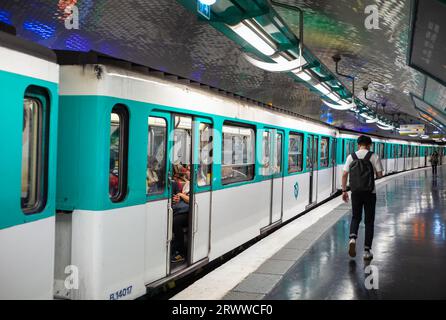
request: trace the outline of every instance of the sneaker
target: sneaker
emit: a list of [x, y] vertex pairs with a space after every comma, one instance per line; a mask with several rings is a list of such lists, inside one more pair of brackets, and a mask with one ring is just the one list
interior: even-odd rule
[[373, 255], [371, 251], [369, 250], [365, 250], [364, 253], [364, 260], [368, 260], [369, 261], [373, 259]]
[[185, 260], [185, 258], [180, 254], [176, 254], [171, 258], [171, 262], [174, 263], [181, 262]]
[[354, 258], [355, 256], [356, 258], [356, 239], [352, 238], [351, 240], [350, 238], [349, 245], [349, 253], [350, 257]]

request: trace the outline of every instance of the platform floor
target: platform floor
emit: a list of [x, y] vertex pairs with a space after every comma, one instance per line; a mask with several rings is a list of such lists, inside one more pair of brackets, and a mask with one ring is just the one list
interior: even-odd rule
[[[365, 274], [365, 263], [362, 258], [362, 250], [358, 250], [360, 255], [352, 260], [347, 254], [348, 231], [350, 214], [346, 215], [329, 230], [311, 248], [281, 279], [275, 287], [266, 295], [265, 299], [425, 299], [446, 299], [446, 232], [445, 228], [446, 216], [446, 184], [443, 179], [446, 175], [446, 170], [443, 165], [437, 178], [433, 178], [430, 170], [419, 171], [396, 178], [377, 190], [377, 212], [375, 226], [375, 236], [373, 248], [375, 257], [370, 264], [377, 267], [378, 289], [367, 290], [365, 281], [369, 274]], [[358, 242], [359, 248], [363, 248], [364, 227]]]
[[[420, 170], [394, 177], [377, 188], [377, 205], [373, 251], [375, 256], [370, 264], [377, 268], [368, 268], [362, 257], [364, 226], [361, 226], [358, 242], [358, 255], [354, 260], [348, 256], [347, 249], [351, 210], [315, 241], [310, 240], [322, 222], [314, 225], [291, 241], [280, 251], [226, 295], [224, 299], [278, 299], [283, 300], [318, 299], [446, 299], [446, 233], [445, 227], [446, 217], [446, 184], [443, 179], [446, 175], [446, 169], [443, 165], [439, 170], [438, 177], [434, 179], [430, 170]], [[379, 289], [367, 289], [366, 282], [370, 283], [370, 271], [375, 271], [375, 284]], [[336, 208], [332, 214], [347, 207], [343, 205]]]
[[351, 212], [350, 205], [344, 204], [337, 198], [287, 225], [272, 234], [185, 290], [173, 299], [223, 299], [227, 300], [244, 299], [252, 300], [345, 299], [446, 299], [446, 181], [446, 166], [439, 167], [438, 175], [434, 180], [430, 168], [417, 170], [387, 177], [377, 182], [377, 203], [375, 227], [375, 236], [373, 246], [374, 258], [370, 265], [376, 274], [375, 279], [378, 289], [367, 289], [365, 285], [367, 266], [362, 257], [364, 226], [361, 225], [357, 248], [358, 254], [354, 260], [349, 257], [347, 250]]

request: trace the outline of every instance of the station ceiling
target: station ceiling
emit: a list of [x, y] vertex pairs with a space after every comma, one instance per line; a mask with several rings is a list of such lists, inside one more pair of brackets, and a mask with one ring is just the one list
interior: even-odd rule
[[[339, 127], [386, 135], [391, 133], [360, 122], [353, 113], [333, 110], [323, 105], [319, 97], [284, 74], [265, 72], [255, 67], [244, 59], [239, 46], [174, 0], [149, 1], [145, 0], [68, 0], [62, 1], [46, 0], [28, 0], [24, 6], [23, 1], [11, 0], [0, 0], [0, 21], [14, 25], [19, 36], [54, 49], [87, 51], [92, 50], [148, 66], [155, 69], [174, 74], [307, 116]], [[339, 67], [341, 72], [354, 75], [357, 79], [355, 94], [363, 100], [362, 86], [369, 84], [368, 96], [386, 104], [387, 113], [401, 114], [402, 123], [420, 122], [418, 113], [410, 97], [410, 93], [423, 98], [438, 109], [445, 110], [446, 88], [406, 65], [410, 24], [410, 0], [378, 0], [374, 1], [356, 0], [280, 0], [298, 6], [305, 11], [304, 43], [333, 73], [336, 68], [331, 56], [339, 53], [342, 57]], [[76, 2], [80, 13], [80, 30], [67, 30], [62, 19], [64, 3]], [[367, 30], [363, 24], [367, 16], [363, 11], [368, 4], [377, 4], [379, 9], [379, 30]], [[296, 13], [285, 9], [275, 8], [291, 28], [298, 34], [298, 17]]]

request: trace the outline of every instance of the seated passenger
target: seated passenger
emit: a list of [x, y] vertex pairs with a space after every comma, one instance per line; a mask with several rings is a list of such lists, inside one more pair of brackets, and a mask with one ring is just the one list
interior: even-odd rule
[[[172, 262], [177, 262], [184, 261], [184, 257], [187, 250], [184, 239], [184, 229], [188, 228], [189, 218], [189, 206], [190, 196], [189, 198], [190, 190], [190, 168], [181, 168], [182, 173], [178, 174], [176, 183], [173, 183], [172, 189], [173, 199], [172, 197], [173, 220], [173, 228], [174, 238], [172, 244]], [[179, 188], [179, 184], [181, 184], [181, 188]]]
[[158, 165], [158, 161], [153, 157], [149, 157], [148, 159], [147, 178], [147, 194], [157, 193], [159, 190], [158, 186], [159, 180], [157, 172]]

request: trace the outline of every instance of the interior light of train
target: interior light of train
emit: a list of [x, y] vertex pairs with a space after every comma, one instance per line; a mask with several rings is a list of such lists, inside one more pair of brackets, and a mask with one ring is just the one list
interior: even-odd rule
[[248, 26], [246, 21], [243, 21], [238, 24], [234, 26], [229, 26], [231, 29], [247, 42], [255, 48], [260, 52], [267, 56], [271, 56], [277, 51], [274, 47], [262, 38], [258, 33], [253, 30], [253, 26]]

